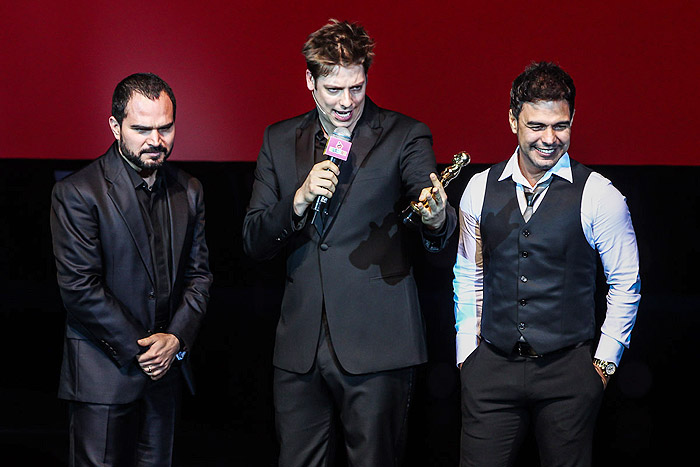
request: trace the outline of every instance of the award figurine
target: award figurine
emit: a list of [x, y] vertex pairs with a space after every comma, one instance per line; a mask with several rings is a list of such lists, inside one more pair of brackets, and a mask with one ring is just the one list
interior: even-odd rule
[[[444, 187], [447, 187], [450, 181], [457, 177], [463, 167], [469, 164], [471, 159], [469, 153], [462, 151], [453, 156], [452, 164], [447, 167], [442, 171], [440, 181]], [[420, 227], [421, 223], [421, 217], [420, 210], [418, 207], [419, 202], [415, 201], [411, 201], [410, 205], [402, 211], [401, 216], [402, 221], [405, 225], [413, 227]]]

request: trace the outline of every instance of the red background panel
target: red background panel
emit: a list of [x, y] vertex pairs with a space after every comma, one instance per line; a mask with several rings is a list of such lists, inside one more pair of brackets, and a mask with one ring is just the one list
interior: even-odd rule
[[493, 163], [510, 155], [516, 142], [507, 125], [510, 82], [531, 60], [555, 60], [575, 78], [578, 95], [571, 154], [587, 164], [700, 165], [691, 145], [697, 133], [690, 123], [697, 118], [698, 40], [699, 3], [693, 0], [651, 1], [534, 1], [450, 2], [356, 0], [329, 6], [309, 1], [123, 1], [119, 2], [32, 0], [1, 3], [0, 20], [0, 158], [95, 158], [113, 141], [108, 126], [112, 92], [118, 80], [136, 71], [152, 71], [162, 76], [174, 89], [178, 102], [176, 150], [172, 159], [207, 161], [255, 161], [265, 125], [307, 111], [313, 104], [304, 82], [305, 63], [299, 51], [308, 34], [333, 17], [361, 22], [377, 41], [375, 62], [369, 74], [368, 94], [378, 105], [408, 114], [427, 123], [433, 131], [438, 162], [447, 162], [458, 150], [468, 150], [476, 163]]

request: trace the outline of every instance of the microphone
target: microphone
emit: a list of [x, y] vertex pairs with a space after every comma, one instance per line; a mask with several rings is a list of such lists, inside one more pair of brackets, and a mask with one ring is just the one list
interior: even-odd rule
[[[329, 160], [339, 167], [341, 166], [342, 162], [347, 160], [352, 143], [350, 142], [351, 134], [347, 128], [343, 127], [337, 127], [329, 138], [323, 153], [328, 156]], [[312, 209], [314, 212], [312, 222], [315, 220], [317, 213], [321, 212], [322, 206], [324, 209], [329, 199], [325, 196], [319, 195], [314, 202]]]

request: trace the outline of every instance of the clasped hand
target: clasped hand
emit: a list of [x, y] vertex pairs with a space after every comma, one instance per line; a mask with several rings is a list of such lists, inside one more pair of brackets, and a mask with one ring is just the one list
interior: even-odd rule
[[156, 333], [137, 341], [139, 346], [148, 348], [145, 352], [137, 356], [137, 361], [142, 370], [154, 381], [160, 379], [168, 372], [177, 353], [180, 347], [179, 339], [175, 335], [166, 333]]

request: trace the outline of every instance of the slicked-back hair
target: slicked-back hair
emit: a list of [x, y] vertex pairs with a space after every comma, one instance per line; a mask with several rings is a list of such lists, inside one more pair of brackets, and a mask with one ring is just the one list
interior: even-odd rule
[[169, 85], [162, 79], [158, 76], [152, 73], [135, 73], [125, 78], [117, 84], [112, 99], [112, 114], [120, 126], [126, 116], [126, 108], [134, 93], [138, 92], [149, 99], [154, 100], [158, 99], [163, 91], [170, 98], [173, 108], [173, 119], [175, 119], [176, 109], [176, 102], [174, 94]]
[[510, 96], [510, 106], [513, 116], [517, 119], [525, 102], [550, 101], [564, 100], [569, 104], [570, 116], [573, 117], [576, 91], [573, 80], [570, 75], [557, 65], [550, 62], [533, 62], [513, 81]]
[[362, 65], [366, 76], [372, 62], [374, 55], [373, 51], [375, 43], [362, 26], [357, 23], [352, 23], [345, 21], [341, 22], [335, 19], [330, 19], [328, 24], [311, 34], [301, 50], [307, 62], [307, 67], [316, 81], [319, 76], [328, 76], [337, 65], [346, 67], [358, 65]]

